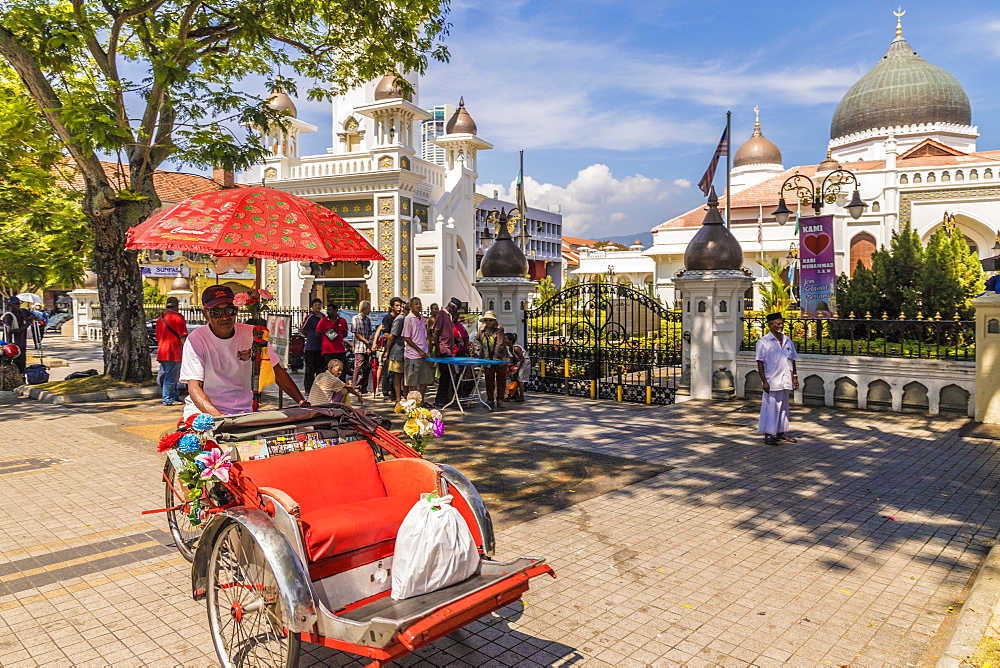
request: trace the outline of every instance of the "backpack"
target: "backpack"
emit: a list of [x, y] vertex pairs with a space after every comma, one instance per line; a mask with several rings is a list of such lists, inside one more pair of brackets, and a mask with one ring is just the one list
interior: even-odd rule
[[48, 367], [42, 364], [31, 364], [26, 367], [25, 372], [27, 384], [34, 385], [49, 382], [49, 378]]

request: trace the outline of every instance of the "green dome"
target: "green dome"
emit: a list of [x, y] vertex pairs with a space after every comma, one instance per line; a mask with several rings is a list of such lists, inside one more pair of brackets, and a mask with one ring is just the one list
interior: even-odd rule
[[955, 77], [919, 57], [902, 37], [897, 37], [875, 67], [851, 87], [842, 99], [834, 114], [831, 126], [831, 140], [855, 133], [879, 128], [927, 123], [950, 123], [971, 126], [971, 108], [967, 94]]

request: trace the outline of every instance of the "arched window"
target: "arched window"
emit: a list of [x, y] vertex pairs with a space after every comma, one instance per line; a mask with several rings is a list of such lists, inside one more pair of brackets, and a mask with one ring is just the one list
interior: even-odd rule
[[909, 182], [908, 175], [904, 174], [900, 176], [900, 184], [908, 184]]
[[920, 183], [922, 182], [922, 178], [920, 174], [919, 173], [914, 175], [913, 179], [913, 183]]
[[927, 178], [927, 182], [930, 183], [936, 182], [936, 177], [934, 173], [928, 173]]
[[974, 169], [972, 169], [971, 171], [970, 169], [969, 179], [972, 180], [977, 180], [979, 177], [978, 170]]
[[988, 168], [984, 170], [984, 178], [989, 179], [993, 178], [993, 173], [992, 169]]
[[849, 275], [853, 276], [859, 259], [866, 268], [870, 269], [872, 265], [871, 258], [876, 249], [876, 240], [874, 236], [866, 232], [861, 232], [852, 238], [850, 245], [850, 260]]
[[944, 182], [948, 182], [951, 180], [950, 173], [947, 171], [943, 171], [941, 177], [941, 181]]
[[955, 174], [955, 180], [957, 181], [961, 181], [965, 179], [964, 174], [962, 170], [957, 170]]
[[872, 212], [880, 212], [880, 205], [878, 201], [874, 201], [872, 204]]

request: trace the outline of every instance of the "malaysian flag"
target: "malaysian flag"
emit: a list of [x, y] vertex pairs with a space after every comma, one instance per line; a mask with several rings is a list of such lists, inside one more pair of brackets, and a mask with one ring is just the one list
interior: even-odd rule
[[707, 197], [713, 182], [719, 159], [721, 156], [728, 155], [728, 125], [723, 133], [714, 155], [705, 173], [699, 182], [698, 186]]

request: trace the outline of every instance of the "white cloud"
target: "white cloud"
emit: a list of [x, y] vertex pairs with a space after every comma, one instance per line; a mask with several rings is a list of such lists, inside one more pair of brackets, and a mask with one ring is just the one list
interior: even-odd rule
[[678, 178], [673, 181], [673, 185], [683, 189], [688, 189], [691, 185], [691, 181], [687, 179], [683, 178]]
[[[565, 186], [539, 182], [529, 176], [525, 180], [525, 197], [530, 206], [543, 209], [558, 205], [563, 216], [564, 233], [573, 236], [592, 234], [603, 237], [631, 233], [652, 228], [663, 216], [663, 211], [669, 199], [690, 184], [666, 184], [659, 179], [637, 174], [620, 178], [615, 177], [606, 164], [592, 164], [578, 172], [575, 178]], [[476, 187], [481, 193], [491, 197], [495, 190], [501, 199], [513, 201], [515, 194], [515, 183], [506, 184], [481, 183]]]
[[[446, 65], [433, 64], [421, 85], [423, 102], [430, 104], [463, 96], [483, 135], [502, 149], [525, 148], [611, 149], [625, 151], [710, 142], [718, 132], [720, 118], [709, 118], [697, 108], [747, 105], [767, 99], [780, 99], [785, 104], [813, 104], [835, 102], [863, 72], [857, 67], [818, 67], [805, 62], [800, 66], [768, 69], [755, 59], [735, 67], [730, 61], [688, 63], [663, 52], [641, 52], [621, 43], [558, 36], [546, 24], [519, 20], [508, 5], [494, 6], [487, 20], [481, 20], [461, 34], [448, 38], [453, 60]], [[489, 26], [490, 37], [481, 33]]]

